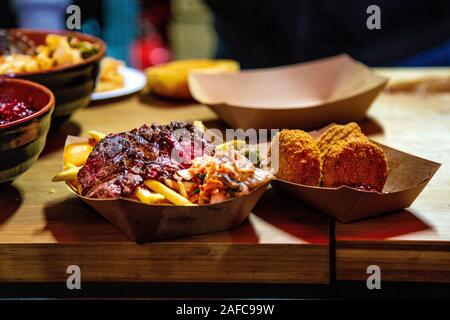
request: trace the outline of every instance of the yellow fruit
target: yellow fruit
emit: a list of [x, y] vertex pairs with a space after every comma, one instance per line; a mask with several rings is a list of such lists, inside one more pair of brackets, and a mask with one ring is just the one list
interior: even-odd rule
[[64, 163], [73, 165], [77, 167], [79, 166], [83, 166], [87, 159], [93, 148], [90, 144], [82, 143], [76, 143], [68, 145], [67, 145], [64, 150]]
[[187, 80], [188, 80], [188, 76], [191, 72], [200, 73], [222, 73], [235, 72], [241, 70], [238, 62], [231, 60], [179, 60], [169, 63], [149, 68], [145, 70], [147, 77], [150, 91], [162, 96], [168, 97], [188, 99], [192, 97], [189, 91]]

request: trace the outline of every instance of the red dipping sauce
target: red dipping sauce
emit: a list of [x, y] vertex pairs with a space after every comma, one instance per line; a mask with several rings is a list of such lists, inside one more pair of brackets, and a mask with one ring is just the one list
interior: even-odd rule
[[8, 123], [28, 116], [32, 114], [37, 111], [33, 109], [30, 105], [20, 100], [15, 98], [5, 97], [0, 97], [0, 125]]

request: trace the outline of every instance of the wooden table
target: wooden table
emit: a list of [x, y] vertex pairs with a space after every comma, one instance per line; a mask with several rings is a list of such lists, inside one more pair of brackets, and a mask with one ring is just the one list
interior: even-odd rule
[[[67, 265], [75, 264], [81, 267], [83, 281], [136, 282], [202, 282], [329, 283], [330, 270], [336, 270], [336, 280], [365, 280], [367, 266], [374, 264], [381, 266], [382, 280], [423, 281], [450, 282], [450, 100], [449, 96], [423, 97], [416, 95], [383, 95], [379, 97], [370, 110], [368, 118], [360, 125], [371, 138], [391, 146], [443, 164], [431, 182], [411, 207], [400, 212], [349, 224], [335, 224], [335, 238], [330, 239], [330, 221], [327, 217], [281, 197], [269, 190], [254, 209], [249, 221], [239, 229], [163, 242], [138, 245], [128, 240], [110, 224], [79, 200], [70, 195], [63, 184], [50, 182], [51, 176], [61, 168], [63, 143], [67, 134], [84, 135], [91, 129], [107, 132], [127, 130], [147, 122], [167, 122], [171, 120], [204, 120], [209, 127], [224, 126], [205, 106], [175, 104], [148, 98], [131, 97], [79, 111], [59, 131], [51, 133], [46, 149], [37, 163], [11, 186], [2, 188], [0, 194], [0, 282], [65, 282]], [[406, 74], [395, 70], [382, 70], [390, 76]], [[335, 252], [330, 252], [330, 244], [335, 244]], [[418, 70], [419, 74], [430, 73]]]
[[[387, 281], [415, 281], [450, 282], [450, 95], [423, 96], [410, 94], [382, 94], [369, 111], [369, 120], [365, 128], [373, 139], [406, 152], [441, 163], [441, 167], [425, 189], [411, 207], [396, 213], [349, 224], [336, 223], [335, 229], [336, 251], [336, 279], [341, 280], [365, 280], [369, 276], [366, 272], [369, 265], [378, 265], [381, 269], [381, 279]], [[396, 79], [435, 74], [450, 74], [450, 69], [413, 69], [397, 70], [381, 69], [382, 73]]]
[[2, 188], [0, 198], [0, 282], [65, 282], [68, 276], [66, 270], [69, 265], [79, 265], [83, 281], [114, 282], [209, 282], [308, 283], [328, 283], [330, 274], [329, 243], [330, 219], [280, 197], [270, 190], [261, 199], [247, 223], [235, 230], [142, 245], [130, 241], [101, 216], [70, 194], [64, 184], [49, 182], [53, 175], [60, 170], [62, 162], [62, 149], [67, 134], [84, 135], [92, 128], [106, 133], [132, 129], [144, 123], [163, 123], [172, 120], [213, 120], [206, 122], [209, 127], [219, 125], [214, 114], [204, 106], [167, 104], [156, 100], [140, 100], [136, 97], [90, 107], [76, 113], [59, 131], [50, 134], [46, 149], [36, 164], [10, 186]]

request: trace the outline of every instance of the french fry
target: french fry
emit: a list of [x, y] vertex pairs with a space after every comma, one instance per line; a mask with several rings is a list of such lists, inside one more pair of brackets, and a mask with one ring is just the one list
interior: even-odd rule
[[184, 182], [180, 181], [173, 180], [169, 179], [165, 179], [164, 182], [165, 185], [174, 190], [179, 192], [183, 197], [188, 198], [186, 186]]
[[52, 182], [63, 181], [72, 180], [76, 180], [77, 178], [78, 171], [80, 170], [80, 167], [72, 167], [57, 174], [52, 178]]
[[98, 142], [106, 136], [106, 134], [100, 132], [95, 130], [91, 130], [88, 132], [88, 136], [93, 139], [97, 142]]
[[181, 181], [177, 181], [178, 189], [179, 192], [183, 197], [188, 198], [187, 192], [186, 191], [185, 186]]
[[70, 169], [72, 168], [76, 168], [78, 167], [71, 163], [65, 163], [64, 166], [64, 170]]
[[171, 202], [176, 205], [183, 206], [190, 206], [195, 205], [188, 200], [180, 194], [171, 189], [158, 181], [154, 180], [146, 180], [144, 183], [149, 189], [164, 196], [165, 198]]
[[168, 179], [165, 179], [164, 182], [165, 185], [172, 189], [179, 191], [178, 186], [176, 182], [176, 181]]
[[136, 187], [135, 194], [138, 199], [142, 202], [146, 204], [153, 204], [160, 201], [162, 201], [166, 198], [164, 196], [158, 193], [153, 193], [148, 190], [148, 189], [140, 187]]

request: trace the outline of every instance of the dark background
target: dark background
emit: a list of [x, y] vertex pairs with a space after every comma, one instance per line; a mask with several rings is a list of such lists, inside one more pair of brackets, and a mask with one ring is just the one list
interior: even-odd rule
[[[65, 16], [64, 7], [72, 2], [81, 7], [83, 31], [102, 37], [108, 42], [109, 54], [140, 68], [165, 62], [169, 59], [218, 57], [238, 60], [243, 68], [256, 68], [289, 64], [306, 61], [342, 53], [346, 53], [371, 66], [450, 66], [450, 1], [422, 0], [286, 0], [279, 1], [267, 0], [203, 0], [96, 0], [52, 0], [52, 4], [63, 3], [60, 15], [48, 15], [46, 22], [33, 23], [33, 19], [18, 20], [18, 12], [24, 13], [30, 6], [17, 7], [17, 3], [33, 2], [43, 8], [47, 5], [45, 0], [11, 0], [2, 2], [0, 28], [18, 27], [25, 23], [29, 26], [46, 28], [45, 24], [60, 20], [60, 25], [64, 27]], [[370, 30], [365, 26], [369, 15], [366, 11], [368, 5], [379, 5], [381, 13], [381, 30]]]

